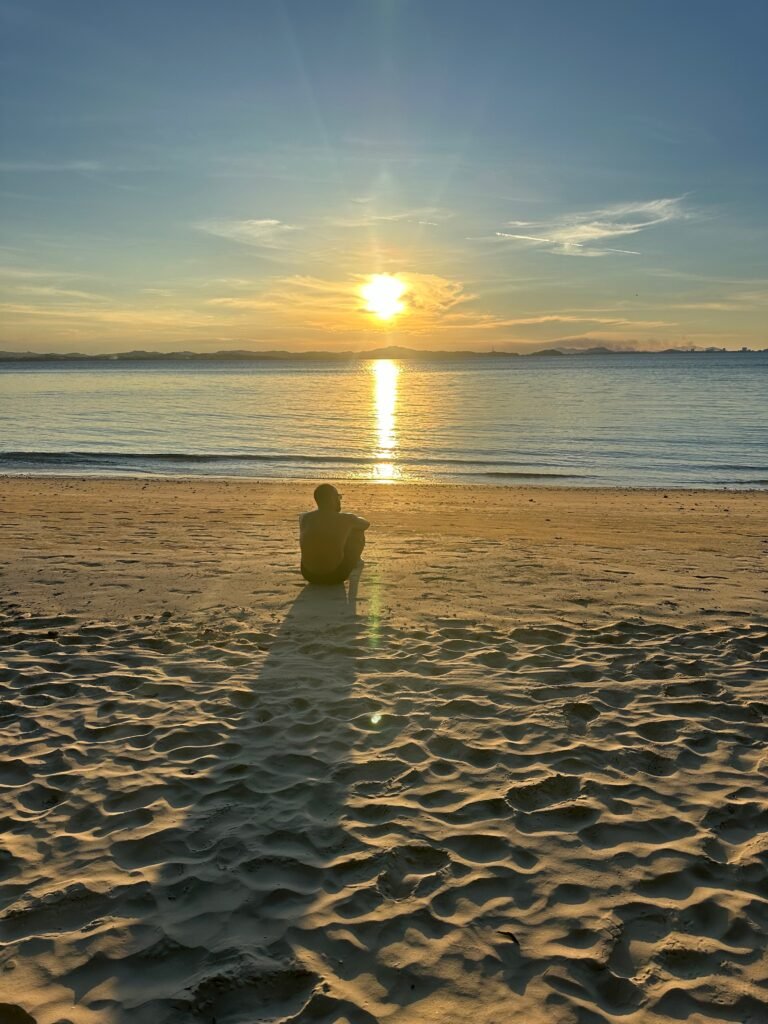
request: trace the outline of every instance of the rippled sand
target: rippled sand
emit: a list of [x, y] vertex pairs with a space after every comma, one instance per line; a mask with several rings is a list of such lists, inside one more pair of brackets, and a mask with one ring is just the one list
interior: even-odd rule
[[350, 504], [375, 520], [365, 566], [350, 588], [305, 588], [294, 566], [295, 513], [307, 500], [301, 485], [2, 481], [4, 599], [0, 603], [0, 692], [4, 745], [0, 769], [3, 833], [0, 849], [0, 1022], [50, 1024], [252, 1024], [256, 1022], [477, 1022], [763, 1022], [768, 994], [768, 753], [768, 614], [765, 578], [766, 495], [345, 487]]

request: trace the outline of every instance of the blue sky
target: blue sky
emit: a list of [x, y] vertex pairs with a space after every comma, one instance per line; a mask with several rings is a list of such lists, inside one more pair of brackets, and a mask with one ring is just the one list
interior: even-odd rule
[[[517, 2], [484, 0], [243, 0], [104, 3], [97, 0], [0, 0], [3, 37], [0, 190], [4, 225], [0, 254], [0, 349], [102, 351], [136, 348], [363, 348], [392, 343], [431, 348], [531, 348], [553, 344], [645, 347], [768, 345], [768, 141], [766, 136], [768, 5], [763, 2]], [[359, 290], [371, 274], [395, 274], [406, 288], [404, 313], [385, 323], [365, 312]]]

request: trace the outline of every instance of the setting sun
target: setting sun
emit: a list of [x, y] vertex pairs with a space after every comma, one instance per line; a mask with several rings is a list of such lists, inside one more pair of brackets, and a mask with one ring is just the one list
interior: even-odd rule
[[383, 320], [388, 320], [405, 309], [405, 305], [401, 300], [406, 290], [405, 284], [395, 277], [385, 274], [375, 274], [361, 287], [360, 292], [366, 303], [365, 309]]

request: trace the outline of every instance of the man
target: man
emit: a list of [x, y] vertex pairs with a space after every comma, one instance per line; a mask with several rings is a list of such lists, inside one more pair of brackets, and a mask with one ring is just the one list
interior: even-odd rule
[[341, 513], [341, 494], [331, 484], [320, 484], [313, 493], [318, 509], [302, 514], [300, 523], [301, 573], [306, 581], [316, 584], [339, 584], [347, 580], [358, 564], [365, 544], [365, 531], [371, 526], [367, 520], [349, 513]]

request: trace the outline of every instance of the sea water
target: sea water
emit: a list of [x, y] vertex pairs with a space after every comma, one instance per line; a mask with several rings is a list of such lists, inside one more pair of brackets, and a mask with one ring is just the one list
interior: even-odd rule
[[326, 479], [552, 484], [598, 486], [768, 487], [768, 352], [539, 356], [484, 356], [443, 359], [284, 360], [280, 361], [221, 360], [0, 362], [0, 472]]

